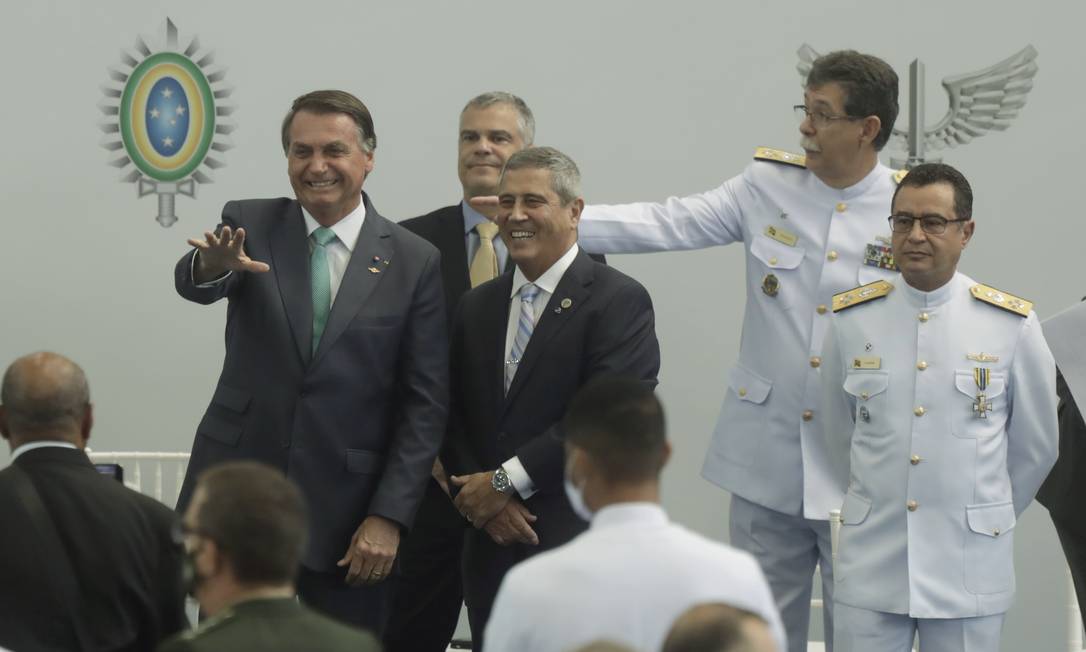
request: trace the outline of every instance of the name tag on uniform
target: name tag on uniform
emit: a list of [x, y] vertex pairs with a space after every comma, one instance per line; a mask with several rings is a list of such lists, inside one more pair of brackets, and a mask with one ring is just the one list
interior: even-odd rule
[[854, 357], [852, 369], [875, 370], [881, 369], [881, 358], [872, 356]]
[[780, 242], [788, 246], [795, 246], [798, 240], [797, 236], [779, 227], [773, 226], [766, 226], [765, 234], [771, 238]]

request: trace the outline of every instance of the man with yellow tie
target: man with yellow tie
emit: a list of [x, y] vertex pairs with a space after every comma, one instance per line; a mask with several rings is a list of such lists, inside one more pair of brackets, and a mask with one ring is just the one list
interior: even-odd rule
[[[470, 289], [511, 269], [506, 248], [492, 219], [467, 203], [472, 197], [496, 195], [501, 172], [508, 158], [533, 143], [535, 127], [533, 114], [523, 99], [505, 91], [486, 92], [471, 99], [460, 113], [458, 140], [458, 174], [463, 190], [463, 201], [399, 223], [434, 244], [442, 254], [441, 268], [450, 325], [460, 297]], [[387, 651], [444, 652], [456, 626], [462, 600], [460, 561], [465, 522], [449, 500], [446, 475], [437, 461], [414, 527], [401, 549], [399, 570], [394, 579], [392, 619], [384, 639]]]

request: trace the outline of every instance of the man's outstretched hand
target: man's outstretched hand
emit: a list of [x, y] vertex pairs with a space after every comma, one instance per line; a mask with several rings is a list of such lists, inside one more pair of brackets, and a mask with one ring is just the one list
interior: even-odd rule
[[250, 259], [244, 252], [245, 231], [241, 227], [234, 231], [228, 226], [224, 226], [218, 236], [211, 232], [204, 232], [205, 240], [187, 239], [188, 244], [196, 248], [198, 252], [194, 269], [194, 282], [201, 283], [211, 281], [229, 271], [244, 271], [262, 273], [271, 270], [268, 264]]

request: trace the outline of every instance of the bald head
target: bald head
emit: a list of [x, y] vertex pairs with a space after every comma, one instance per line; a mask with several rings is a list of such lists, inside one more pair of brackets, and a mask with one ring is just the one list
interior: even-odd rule
[[0, 390], [0, 432], [14, 448], [27, 442], [49, 440], [67, 441], [82, 447], [89, 436], [92, 419], [88, 384], [83, 370], [75, 363], [61, 355], [48, 352], [38, 352], [19, 358], [7, 368]]
[[715, 603], [695, 606], [685, 612], [676, 620], [664, 643], [663, 652], [784, 652], [777, 650], [767, 623], [758, 615], [729, 605]]

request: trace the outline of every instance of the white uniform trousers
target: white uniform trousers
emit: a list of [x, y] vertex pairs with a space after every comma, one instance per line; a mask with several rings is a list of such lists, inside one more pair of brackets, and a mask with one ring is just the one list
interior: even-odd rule
[[807, 519], [800, 515], [790, 515], [767, 508], [733, 494], [730, 509], [730, 544], [751, 554], [757, 559], [768, 582], [787, 635], [788, 652], [806, 652], [807, 646], [813, 578], [816, 564], [821, 567], [826, 652], [833, 652], [833, 595], [832, 554], [828, 521]]
[[835, 639], [838, 652], [907, 652], [913, 649], [914, 638], [919, 635], [919, 652], [993, 652], [1000, 649], [1000, 639], [1004, 613], [980, 617], [938, 619], [930, 618], [913, 618], [907, 615], [867, 610], [838, 603], [835, 609]]

